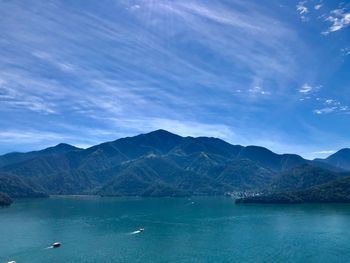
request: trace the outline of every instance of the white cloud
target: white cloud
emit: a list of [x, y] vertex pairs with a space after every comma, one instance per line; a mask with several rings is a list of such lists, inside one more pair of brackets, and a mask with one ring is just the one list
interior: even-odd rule
[[[3, 129], [0, 133], [0, 144], [10, 151], [16, 150], [14, 151], [22, 150], [26, 151], [31, 150], [36, 150], [52, 146], [62, 142], [71, 144], [81, 148], [87, 148], [102, 142], [113, 140], [124, 136], [124, 134], [118, 133], [113, 130], [106, 130], [79, 126], [78, 124], [68, 125], [65, 123], [56, 123], [55, 131], [54, 131], [22, 127], [22, 129]], [[50, 127], [53, 125], [45, 125]]]
[[306, 1], [300, 1], [297, 5], [296, 7], [298, 12], [299, 12], [299, 14], [303, 15], [309, 13], [309, 11], [305, 4], [306, 4]]
[[306, 6], [307, 1], [300, 1], [296, 6], [296, 8], [300, 15], [301, 20], [304, 22], [308, 21], [310, 19], [306, 16], [309, 12], [309, 10]]
[[320, 115], [322, 114], [326, 114], [331, 113], [337, 110], [337, 107], [324, 107], [326, 108], [319, 109], [315, 109], [314, 112], [315, 113]]
[[[343, 3], [340, 3], [338, 9], [331, 10], [328, 14], [322, 14], [318, 16], [319, 19], [323, 19], [325, 23], [326, 22], [330, 23], [330, 25], [327, 30], [321, 32], [324, 36], [330, 33], [338, 31], [346, 27], [350, 24], [350, 12], [348, 8], [350, 6]], [[309, 7], [308, 9], [307, 5], [308, 1], [300, 1], [296, 6], [296, 8], [300, 16], [302, 21], [308, 21], [309, 17], [306, 15], [310, 13]], [[318, 11], [323, 7], [323, 3], [319, 3], [314, 5], [313, 8]]]
[[50, 94], [50, 90], [42, 90], [39, 94], [35, 92], [35, 87], [37, 88], [41, 86], [38, 82], [24, 78], [15, 74], [6, 74], [6, 72], [0, 73], [0, 77], [2, 77], [0, 85], [0, 109], [2, 108], [5, 110], [22, 109], [45, 114], [51, 114], [56, 113], [55, 104], [52, 102], [48, 102], [45, 98], [46, 95]]
[[338, 105], [341, 103], [333, 99], [326, 99], [325, 102], [326, 105]]
[[322, 4], [318, 4], [314, 6], [315, 11], [316, 10], [319, 10], [323, 5]]
[[310, 85], [306, 83], [299, 89], [299, 91], [300, 93], [307, 94], [313, 91], [314, 88]]
[[28, 131], [20, 130], [2, 130], [4, 131], [0, 131], [0, 142], [3, 143], [13, 143], [14, 141], [17, 143], [25, 143], [23, 144], [29, 143], [33, 144], [34, 143], [38, 143], [50, 141], [60, 141], [60, 142], [64, 141], [68, 137], [61, 134], [52, 132], [41, 131], [35, 130], [26, 130]]
[[[57, 5], [31, 7], [26, 9], [19, 3], [8, 3], [22, 20], [14, 22], [10, 16], [4, 25], [4, 34], [9, 41], [26, 47], [27, 52], [10, 64], [0, 63], [12, 75], [6, 76], [11, 89], [18, 91], [17, 102], [8, 100], [0, 105], [0, 109], [6, 110], [9, 106], [24, 110], [28, 109], [35, 112], [58, 113], [69, 111], [70, 115], [86, 118], [103, 116], [114, 117], [165, 116], [175, 118], [183, 114], [192, 115], [201, 114], [208, 104], [232, 106], [232, 86], [258, 86], [248, 91], [252, 94], [269, 95], [271, 90], [285, 89], [287, 80], [292, 79], [297, 69], [292, 52], [288, 52], [286, 46], [297, 41], [297, 36], [291, 28], [263, 12], [258, 5], [246, 2], [233, 1], [232, 6], [218, 2], [178, 1], [137, 1], [141, 7], [133, 6], [151, 13], [146, 16], [141, 12], [126, 12], [135, 19], [135, 26], [128, 24], [121, 18], [101, 17], [87, 11], [80, 12]], [[213, 63], [192, 57], [177, 45], [185, 45], [190, 42], [204, 48], [215, 56], [218, 61], [225, 61], [238, 70], [232, 74], [216, 74], [222, 69]], [[11, 30], [5, 25], [20, 24], [27, 33], [23, 35], [17, 27]], [[0, 56], [11, 61], [13, 56], [4, 48]], [[268, 91], [259, 87], [271, 84], [275, 85]], [[173, 105], [183, 107], [183, 112], [176, 111]], [[43, 10], [39, 16], [35, 9]], [[174, 45], [166, 44], [174, 39]], [[168, 29], [168, 21], [173, 21]], [[202, 111], [196, 113], [196, 107]], [[243, 78], [247, 83], [240, 83]], [[14, 70], [19, 65], [20, 70]], [[56, 68], [60, 70], [52, 72]], [[273, 50], [274, 56], [270, 55]]]
[[251, 94], [258, 95], [268, 95], [272, 94], [270, 92], [265, 90], [261, 87], [260, 86], [256, 86], [248, 90]]
[[129, 7], [126, 8], [129, 10], [134, 11], [139, 9], [142, 7], [138, 4], [134, 4], [136, 5], [133, 5]]
[[[95, 142], [94, 135], [86, 133], [86, 126], [104, 127], [127, 135], [163, 128], [186, 135], [202, 135], [232, 138], [235, 134], [230, 127], [246, 131], [244, 118], [257, 108], [245, 98], [271, 94], [276, 96], [264, 96], [278, 105], [287, 102], [278, 96], [290, 95], [288, 88], [302, 69], [297, 58], [298, 54], [305, 54], [306, 50], [293, 25], [266, 11], [265, 7], [257, 2], [235, 0], [231, 1], [132, 1], [142, 6], [133, 5], [134, 12], [126, 11], [124, 3], [130, 5], [130, 1], [116, 1], [117, 9], [110, 9], [111, 13], [124, 10], [120, 16], [103, 16], [88, 6], [65, 8], [68, 3], [55, 2], [49, 5], [38, 3], [29, 6], [19, 1], [5, 1], [8, 7], [1, 10], [3, 38], [0, 42], [5, 48], [0, 49], [2, 74], [7, 71], [6, 79], [11, 92], [0, 95], [7, 96], [0, 104], [0, 111], [5, 112], [15, 106], [24, 117], [13, 122], [15, 127], [23, 123], [29, 111], [65, 114], [63, 119], [60, 114], [53, 115], [48, 118], [40, 116], [32, 126], [46, 125], [46, 120], [51, 120], [52, 129], [58, 128], [56, 120], [81, 124], [81, 129], [64, 134], [78, 134]], [[213, 61], [198, 56], [197, 52], [185, 51], [184, 47], [200, 48], [215, 57]], [[109, 127], [109, 118], [120, 119], [121, 126]], [[246, 142], [251, 143], [258, 136], [253, 131]], [[269, 109], [270, 105], [258, 105], [260, 112]], [[95, 140], [113, 138], [113, 134], [108, 134]], [[90, 145], [90, 141], [76, 141], [82, 145]], [[220, 107], [226, 107], [227, 113], [221, 114]], [[228, 120], [227, 115], [234, 116], [234, 120]], [[229, 66], [221, 68], [221, 62]], [[233, 92], [233, 87], [241, 88]]]
[[33, 56], [49, 63], [56, 67], [62, 71], [67, 72], [74, 72], [75, 70], [75, 66], [74, 66], [70, 63], [66, 61], [62, 61], [58, 58], [57, 58], [50, 54], [46, 52], [40, 51], [34, 51], [36, 52], [32, 52], [32, 54]]
[[324, 99], [318, 98], [315, 100], [322, 105], [319, 109], [315, 109], [313, 112], [320, 115], [323, 114], [331, 113], [335, 112], [345, 114], [349, 114], [349, 107], [346, 105], [335, 99], [329, 98]]
[[327, 34], [338, 31], [346, 27], [350, 24], [350, 12], [346, 11], [345, 8], [340, 8], [342, 9], [336, 9], [331, 11], [329, 16], [326, 17], [325, 20], [326, 21], [331, 23], [331, 25], [327, 30], [322, 33], [326, 35], [328, 35]]
[[[293, 42], [297, 39], [296, 33], [286, 25], [278, 21], [259, 12], [259, 8], [246, 1], [231, 1], [235, 8], [212, 1], [207, 2], [193, 1], [154, 1], [148, 8], [158, 20], [167, 23], [170, 17], [177, 22], [177, 27], [171, 27], [174, 33], [182, 34], [184, 29], [197, 38], [194, 44], [199, 44], [231, 63], [235, 64], [234, 66], [241, 70], [240, 75], [247, 75], [247, 79], [259, 79], [256, 84], [260, 84], [265, 85], [264, 81], [273, 82], [281, 87], [285, 86], [283, 82], [286, 78], [290, 79], [295, 72], [295, 61], [292, 54], [286, 49], [286, 45], [282, 45], [281, 41], [288, 39]], [[225, 78], [220, 80], [221, 87], [228, 85], [232, 86], [232, 80], [225, 80]], [[275, 50], [274, 56], [270, 56], [266, 54], [266, 50]], [[234, 73], [232, 79], [238, 74]], [[265, 67], [259, 67], [262, 63]], [[273, 78], [270, 72], [274, 72]], [[184, 43], [189, 39], [185, 38]], [[154, 28], [157, 24], [153, 23]], [[208, 64], [207, 67], [213, 67]], [[259, 45], [259, 49], [255, 48]], [[240, 52], [236, 52], [239, 48]], [[240, 33], [237, 34], [238, 29]]]
[[350, 55], [350, 47], [346, 47], [346, 48], [341, 49], [342, 55], [345, 56]]
[[322, 151], [317, 151], [311, 153], [313, 154], [332, 154], [336, 152], [335, 150], [320, 150]]
[[158, 8], [163, 11], [165, 10], [174, 14], [179, 15], [187, 20], [193, 18], [193, 15], [202, 17], [224, 25], [232, 26], [246, 30], [264, 31], [263, 27], [247, 17], [244, 13], [236, 12], [223, 8], [218, 7], [214, 5], [208, 5], [200, 4], [200, 2], [182, 1], [171, 3], [167, 3], [159, 1], [159, 5], [154, 3], [153, 9]]

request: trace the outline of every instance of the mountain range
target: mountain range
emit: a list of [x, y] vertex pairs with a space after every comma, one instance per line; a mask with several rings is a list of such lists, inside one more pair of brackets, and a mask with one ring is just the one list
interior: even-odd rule
[[319, 185], [312, 186], [312, 187], [300, 190], [285, 191], [279, 192], [274, 192], [267, 194], [255, 196], [251, 196], [239, 199], [236, 199], [236, 203], [277, 203], [275, 204], [284, 203], [292, 204], [295, 203], [350, 203], [350, 176], [345, 176], [347, 177], [338, 178], [329, 182]]
[[296, 191], [303, 191], [321, 185], [340, 180], [350, 175], [350, 149], [343, 149], [325, 159], [307, 160], [296, 154], [277, 154], [263, 147], [233, 145], [217, 138], [201, 137], [184, 137], [162, 130], [158, 130], [132, 137], [128, 137], [82, 149], [63, 143], [43, 150], [24, 153], [11, 153], [0, 156], [0, 191], [14, 198], [23, 197], [42, 197], [54, 194], [96, 194], [104, 196], [172, 196], [205, 195], [220, 195], [236, 191], [258, 191], [266, 194]]

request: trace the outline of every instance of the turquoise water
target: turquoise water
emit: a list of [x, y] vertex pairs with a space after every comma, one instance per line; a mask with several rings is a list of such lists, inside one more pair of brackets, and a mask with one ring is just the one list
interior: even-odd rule
[[[0, 263], [15, 260], [19, 263], [37, 262], [77, 262], [222, 262], [350, 262], [350, 205], [235, 205], [233, 200], [226, 198], [169, 198], [149, 199], [135, 198], [61, 197], [47, 199], [21, 200], [16, 202], [9, 208], [0, 208]], [[52, 249], [47, 247], [56, 240], [62, 242], [62, 248]], [[131, 233], [142, 227], [146, 230], [141, 233]]]

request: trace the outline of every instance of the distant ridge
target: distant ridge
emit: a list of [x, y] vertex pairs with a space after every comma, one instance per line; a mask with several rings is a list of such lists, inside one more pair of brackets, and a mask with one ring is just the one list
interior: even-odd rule
[[305, 189], [296, 191], [292, 191], [278, 192], [265, 195], [257, 196], [253, 196], [236, 200], [236, 203], [262, 203], [285, 204], [308, 203], [350, 203], [350, 175], [345, 177], [341, 177], [337, 179], [324, 184], [318, 185]]
[[83, 149], [81, 149], [76, 147], [68, 144], [62, 143], [58, 144], [58, 145], [41, 150], [28, 152], [27, 153], [17, 152], [13, 152], [0, 156], [0, 167], [28, 160], [36, 157], [41, 156], [52, 154], [63, 154], [72, 151], [78, 151]]
[[315, 159], [315, 161], [323, 162], [333, 166], [348, 170], [350, 170], [350, 149], [348, 148], [344, 148], [326, 158], [327, 159]]
[[[342, 152], [342, 169], [332, 166], [334, 162], [323, 160], [309, 161], [296, 154], [277, 154], [263, 147], [234, 145], [217, 138], [205, 137], [183, 137], [164, 130], [157, 130], [152, 132], [131, 137], [123, 138], [99, 144], [86, 149], [82, 149], [66, 144], [61, 144], [38, 151], [23, 153], [11, 153], [0, 156], [0, 192], [6, 193], [12, 197], [38, 197], [50, 194], [93, 194], [127, 196], [175, 196], [198, 195], [221, 195], [234, 191], [273, 191], [276, 186], [288, 185], [288, 189], [298, 189], [299, 185], [310, 186], [336, 178], [335, 171], [343, 170], [346, 158]], [[299, 173], [294, 185], [290, 175], [295, 174], [293, 170]]]

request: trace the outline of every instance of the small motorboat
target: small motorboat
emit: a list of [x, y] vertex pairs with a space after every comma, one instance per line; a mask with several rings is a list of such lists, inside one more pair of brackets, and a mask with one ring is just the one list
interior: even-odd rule
[[144, 231], [144, 228], [140, 228], [139, 231], [142, 232]]
[[58, 248], [62, 245], [61, 244], [60, 242], [56, 242], [52, 244], [52, 247], [54, 248]]
[[6, 262], [9, 263], [16, 263], [16, 261], [8, 261], [10, 262]]

